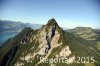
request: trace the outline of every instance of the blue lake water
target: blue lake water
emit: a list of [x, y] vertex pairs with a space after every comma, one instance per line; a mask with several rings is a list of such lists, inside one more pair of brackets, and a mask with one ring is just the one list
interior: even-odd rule
[[20, 32], [3, 32], [1, 33], [0, 34], [0, 45], [8, 39], [13, 37], [19, 33]]

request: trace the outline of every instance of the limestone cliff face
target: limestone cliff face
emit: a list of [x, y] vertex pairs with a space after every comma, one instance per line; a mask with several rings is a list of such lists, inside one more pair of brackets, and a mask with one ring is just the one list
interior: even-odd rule
[[[42, 63], [43, 60], [44, 62], [45, 60], [46, 59], [50, 56], [54, 49], [63, 45], [63, 43], [61, 37], [62, 35], [63, 37], [62, 32], [63, 31], [56, 22], [55, 19], [50, 19], [52, 20], [49, 20], [47, 24], [44, 26], [43, 26], [38, 30], [37, 30], [36, 34], [31, 35], [30, 40], [30, 42], [34, 41], [34, 46], [29, 49], [33, 50], [35, 51], [31, 53], [29, 52], [24, 56], [20, 57], [21, 62], [22, 61], [26, 61], [28, 63], [32, 63], [33, 62], [35, 64], [33, 65], [38, 65]], [[62, 58], [67, 58], [71, 53], [70, 47], [68, 46], [64, 47], [62, 47], [59, 52], [59, 53], [55, 55], [55, 58], [64, 57]], [[18, 60], [14, 65], [15, 66], [21, 66], [26, 64], [22, 62], [20, 63]], [[43, 57], [42, 61], [41, 60], [37, 59], [39, 60], [35, 63], [33, 61], [34, 60], [36, 60], [36, 57]], [[72, 58], [71, 59], [69, 58], [71, 61], [69, 61], [69, 63], [73, 63], [75, 59], [76, 58], [73, 56], [71, 56], [75, 58]], [[34, 50], [34, 47], [37, 43], [38, 43], [37, 49], [36, 47]]]

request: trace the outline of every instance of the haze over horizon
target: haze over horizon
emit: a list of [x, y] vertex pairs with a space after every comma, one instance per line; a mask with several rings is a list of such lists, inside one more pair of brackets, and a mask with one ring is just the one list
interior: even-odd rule
[[98, 0], [58, 0], [60, 1], [56, 0], [8, 0], [10, 1], [4, 0], [0, 0], [0, 19], [3, 20], [20, 21], [25, 23], [30, 22], [28, 23], [41, 24], [46, 24], [49, 19], [54, 18], [56, 19], [58, 23], [61, 27], [72, 28], [78, 27], [81, 26], [96, 28], [99, 27], [100, 29], [99, 20], [100, 22], [99, 16], [100, 18], [100, 1]]

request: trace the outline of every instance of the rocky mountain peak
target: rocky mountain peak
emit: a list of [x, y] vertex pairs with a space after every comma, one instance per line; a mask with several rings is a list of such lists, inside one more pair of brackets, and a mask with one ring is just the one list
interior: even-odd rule
[[46, 32], [50, 32], [53, 31], [51, 32], [58, 31], [60, 33], [64, 30], [58, 25], [57, 21], [53, 18], [49, 20], [48, 20], [47, 24], [44, 26], [43, 26]]
[[[54, 45], [54, 40], [56, 44], [58, 44], [58, 41], [61, 35], [61, 31], [59, 31], [63, 29], [60, 29], [60, 28], [57, 23], [55, 19], [53, 18], [49, 20], [47, 24], [40, 29], [39, 30], [37, 34], [36, 35], [36, 41], [40, 43], [39, 44], [43, 45], [41, 44], [46, 45], [48, 46], [48, 50], [52, 48], [51, 44], [52, 45]], [[38, 39], [38, 37], [39, 37], [39, 38]], [[42, 41], [42, 39], [43, 39], [43, 40]], [[56, 40], [57, 41], [55, 41], [55, 40]], [[52, 42], [53, 42], [53, 43], [52, 44]]]
[[51, 19], [50, 19], [46, 25], [49, 26], [57, 25], [58, 27], [57, 21], [53, 18]]
[[[25, 63], [23, 62], [20, 63], [19, 61], [24, 61], [28, 63], [30, 63], [35, 60], [37, 56], [38, 57], [43, 57], [43, 59], [42, 60], [44, 61], [51, 56], [53, 56], [52, 54], [54, 51], [55, 53], [54, 49], [60, 48], [60, 49], [59, 49], [60, 51], [59, 52], [57, 51], [55, 52], [58, 52], [58, 53], [54, 55], [55, 59], [56, 58], [64, 57], [63, 58], [70, 56], [72, 53], [70, 48], [67, 43], [65, 47], [64, 44], [65, 41], [63, 40], [65, 40], [63, 35], [64, 35], [63, 31], [59, 26], [54, 18], [50, 19], [46, 25], [37, 30], [34, 30], [30, 28], [25, 28], [22, 30], [22, 34], [23, 36], [19, 39], [18, 44], [19, 44], [18, 47], [16, 46], [18, 45], [14, 46], [18, 48], [16, 51], [17, 53], [18, 49], [23, 52], [19, 54], [22, 56], [19, 56], [19, 60], [15, 62], [14, 66], [25, 65]], [[40, 61], [38, 58], [38, 61], [34, 62], [36, 63], [32, 62], [34, 63], [34, 66], [40, 66], [38, 65], [42, 63], [41, 59]], [[14, 54], [12, 48], [10, 50], [13, 52], [9, 53], [9, 51], [7, 55], [5, 58], [7, 58], [7, 57]], [[73, 58], [71, 62], [68, 63], [72, 63], [73, 62], [75, 58], [74, 56], [75, 55], [71, 56]], [[8, 60], [7, 59], [6, 63], [10, 61], [7, 61], [9, 60], [9, 57]], [[23, 51], [24, 46], [26, 46], [26, 47]], [[5, 63], [1, 64], [4, 65], [4, 64]], [[60, 47], [61, 47], [62, 47], [61, 49]]]

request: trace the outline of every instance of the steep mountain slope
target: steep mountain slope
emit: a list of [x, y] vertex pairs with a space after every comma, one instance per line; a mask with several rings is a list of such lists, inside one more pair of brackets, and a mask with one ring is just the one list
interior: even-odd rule
[[[41, 28], [37, 30], [33, 30], [32, 28], [27, 28], [23, 29], [21, 33], [20, 33], [15, 37], [14, 38], [7, 41], [4, 46], [3, 45], [0, 51], [0, 65], [5, 66], [85, 66], [94, 65], [92, 66], [100, 65], [99, 63], [100, 59], [100, 53], [93, 51], [89, 45], [88, 47], [89, 42], [86, 40], [77, 36], [73, 36], [75, 35], [64, 31], [63, 30], [63, 29], [59, 27], [59, 26], [55, 20], [56, 19], [50, 19], [46, 25], [41, 27]], [[84, 60], [81, 60], [82, 59]]]

